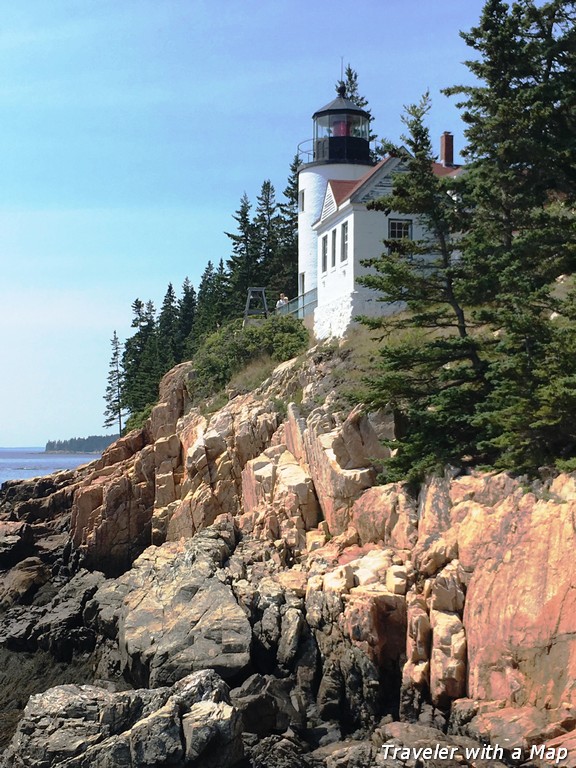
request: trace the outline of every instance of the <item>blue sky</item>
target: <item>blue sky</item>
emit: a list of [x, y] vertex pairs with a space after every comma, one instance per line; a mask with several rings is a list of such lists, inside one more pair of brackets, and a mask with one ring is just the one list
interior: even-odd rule
[[342, 56], [358, 73], [361, 93], [368, 98], [378, 134], [397, 141], [402, 131], [400, 116], [404, 105], [415, 102], [429, 88], [434, 103], [429, 122], [433, 138], [451, 129], [457, 149], [462, 147], [462, 126], [454, 101], [439, 94], [442, 87], [471, 80], [462, 62], [471, 54], [457, 33], [476, 24], [484, 4], [479, 0], [358, 0], [354, 3], [293, 0], [225, 0], [218, 4], [196, 0], [0, 0], [0, 357], [0, 446], [42, 445], [48, 440], [102, 433], [104, 396], [113, 330], [123, 339], [130, 335], [131, 305], [135, 297], [160, 303], [169, 282], [178, 290], [187, 275], [196, 286], [207, 261], [229, 257], [228, 231], [234, 231], [233, 215], [244, 192], [254, 201], [264, 179], [270, 179], [281, 196], [298, 143], [311, 136], [311, 113], [333, 98]]

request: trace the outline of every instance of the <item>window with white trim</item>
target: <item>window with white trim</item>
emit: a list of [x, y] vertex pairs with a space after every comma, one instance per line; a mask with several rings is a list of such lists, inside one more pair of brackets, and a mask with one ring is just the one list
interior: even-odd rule
[[328, 245], [328, 235], [323, 235], [321, 242], [321, 272], [324, 273], [327, 271]]
[[340, 261], [343, 262], [347, 261], [348, 257], [348, 221], [341, 223], [341, 242], [340, 257]]
[[331, 233], [331, 268], [335, 268], [336, 264], [336, 240], [337, 230], [333, 229]]

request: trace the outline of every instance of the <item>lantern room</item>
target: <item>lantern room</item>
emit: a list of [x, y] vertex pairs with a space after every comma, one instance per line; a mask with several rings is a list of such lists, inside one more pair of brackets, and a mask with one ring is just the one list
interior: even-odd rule
[[313, 161], [323, 163], [346, 162], [371, 164], [369, 140], [369, 131], [370, 115], [359, 107], [346, 97], [345, 86], [341, 85], [338, 90], [338, 97], [313, 115], [314, 127], [314, 152]]

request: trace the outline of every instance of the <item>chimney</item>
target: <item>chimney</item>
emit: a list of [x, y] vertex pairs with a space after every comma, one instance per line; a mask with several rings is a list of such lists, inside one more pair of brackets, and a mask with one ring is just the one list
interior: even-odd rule
[[453, 134], [445, 130], [441, 137], [440, 148], [440, 161], [443, 166], [452, 166], [454, 158], [453, 151]]

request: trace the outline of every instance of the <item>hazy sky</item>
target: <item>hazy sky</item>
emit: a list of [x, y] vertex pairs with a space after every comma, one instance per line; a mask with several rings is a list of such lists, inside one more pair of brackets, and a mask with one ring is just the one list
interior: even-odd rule
[[160, 303], [170, 281], [178, 291], [186, 275], [196, 286], [208, 260], [226, 259], [231, 252], [225, 231], [234, 231], [233, 214], [244, 191], [254, 201], [264, 179], [271, 179], [280, 198], [298, 143], [311, 136], [311, 114], [334, 97], [342, 58], [358, 72], [361, 93], [368, 98], [378, 134], [397, 141], [402, 131], [400, 120], [403, 105], [415, 102], [429, 88], [434, 103], [429, 127], [437, 140], [443, 130], [453, 130], [457, 150], [462, 144], [462, 126], [453, 100], [440, 95], [440, 88], [471, 79], [462, 62], [470, 53], [457, 33], [477, 23], [483, 4], [482, 0], [315, 0], [225, 0], [221, 3], [181, 0], [0, 0], [0, 446], [42, 445], [48, 440], [102, 433], [104, 396], [113, 330], [123, 340], [131, 334], [131, 304], [136, 297]]

